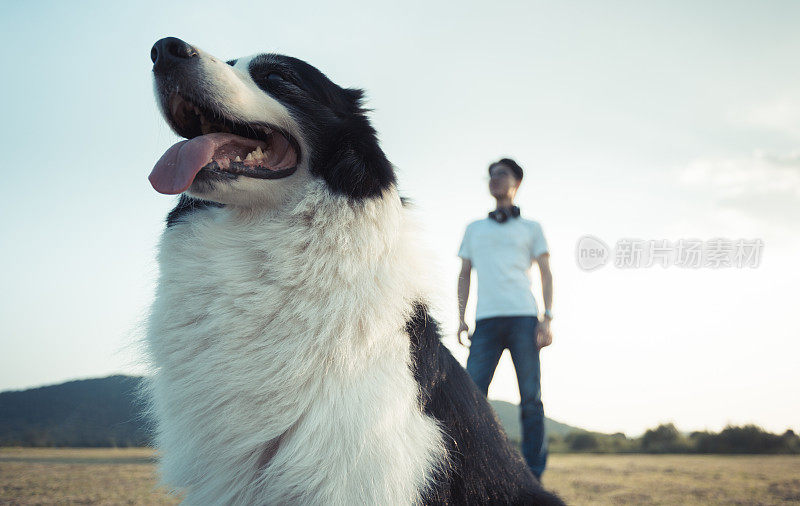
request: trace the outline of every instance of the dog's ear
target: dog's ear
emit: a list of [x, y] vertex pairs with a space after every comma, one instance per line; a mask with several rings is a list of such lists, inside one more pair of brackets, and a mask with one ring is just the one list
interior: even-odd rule
[[363, 108], [362, 104], [364, 99], [364, 90], [353, 88], [338, 88], [338, 92], [333, 94], [334, 96], [329, 98], [332, 108], [339, 117], [346, 118], [356, 114], [363, 114], [370, 111]]
[[385, 189], [395, 183], [395, 175], [392, 167], [379, 145], [376, 132], [371, 125], [367, 116], [368, 111], [362, 108], [363, 92], [357, 89], [344, 89], [335, 108], [338, 118], [337, 124], [332, 130], [332, 134], [324, 143], [326, 147], [320, 155], [319, 172], [334, 192], [359, 199], [380, 196]]

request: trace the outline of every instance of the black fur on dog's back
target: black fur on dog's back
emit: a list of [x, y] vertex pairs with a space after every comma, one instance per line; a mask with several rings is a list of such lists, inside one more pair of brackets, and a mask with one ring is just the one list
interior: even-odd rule
[[533, 504], [560, 505], [562, 501], [542, 488], [519, 454], [510, 444], [491, 406], [469, 377], [467, 373], [440, 341], [440, 335], [437, 322], [431, 318], [425, 305], [417, 302], [412, 318], [405, 325], [411, 341], [413, 371], [421, 392], [421, 402], [425, 413], [438, 421], [444, 430], [450, 461], [424, 498], [424, 504], [439, 505]]

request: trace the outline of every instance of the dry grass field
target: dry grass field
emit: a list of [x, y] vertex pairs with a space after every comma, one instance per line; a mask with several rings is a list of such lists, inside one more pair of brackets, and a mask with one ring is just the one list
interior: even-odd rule
[[25, 448], [0, 448], [0, 505], [65, 504], [152, 505], [163, 504], [176, 504], [180, 501], [170, 497], [162, 490], [154, 490], [157, 483], [152, 450], [146, 449], [47, 449]]
[[569, 504], [600, 505], [635, 504], [684, 505], [755, 505], [800, 504], [800, 456], [637, 455], [556, 454], [551, 457], [543, 479], [545, 486], [559, 493]]
[[[556, 491], [570, 504], [602, 505], [625, 504], [703, 505], [726, 504], [754, 505], [800, 503], [800, 456], [790, 456], [579, 455], [552, 455], [544, 478], [546, 486]], [[167, 495], [163, 490], [155, 490], [156, 480], [152, 451], [145, 449], [42, 449], [0, 448], [0, 504], [121, 504], [136, 505], [177, 504], [179, 499]]]

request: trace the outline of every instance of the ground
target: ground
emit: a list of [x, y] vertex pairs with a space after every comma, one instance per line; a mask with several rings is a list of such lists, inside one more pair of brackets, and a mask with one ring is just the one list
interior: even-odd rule
[[[740, 504], [744, 505], [800, 503], [800, 456], [589, 455], [585, 454], [556, 454], [551, 456], [544, 478], [544, 486], [557, 492], [570, 504], [612, 505], [619, 504], [709, 505], [720, 504]], [[157, 489], [153, 452], [146, 449], [60, 449], [0, 448], [0, 504], [127, 504], [132, 505], [177, 504], [179, 499], [168, 495], [164, 489]]]
[[164, 489], [154, 490], [157, 483], [152, 450], [139, 448], [125, 449], [58, 449], [0, 448], [0, 504], [24, 505], [41, 504], [100, 504], [135, 505], [178, 504], [180, 500], [168, 496]]
[[543, 481], [545, 486], [555, 491], [570, 504], [620, 504], [701, 505], [763, 505], [800, 503], [800, 456], [611, 455], [557, 454], [551, 456]]

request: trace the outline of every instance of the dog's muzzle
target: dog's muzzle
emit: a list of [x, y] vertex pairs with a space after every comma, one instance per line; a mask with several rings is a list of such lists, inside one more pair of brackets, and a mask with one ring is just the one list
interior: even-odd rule
[[152, 71], [159, 73], [167, 71], [181, 65], [191, 63], [192, 59], [197, 59], [200, 55], [192, 46], [182, 40], [175, 37], [168, 37], [158, 40], [151, 49], [151, 59], [154, 65]]

